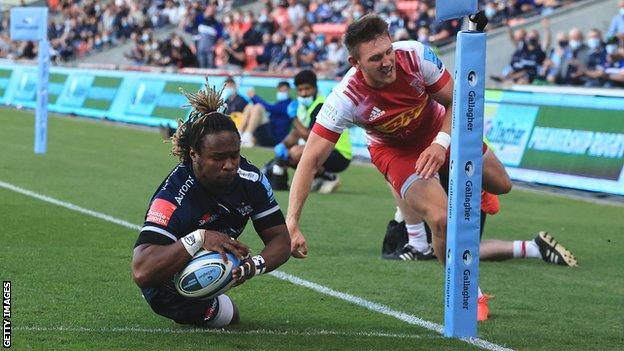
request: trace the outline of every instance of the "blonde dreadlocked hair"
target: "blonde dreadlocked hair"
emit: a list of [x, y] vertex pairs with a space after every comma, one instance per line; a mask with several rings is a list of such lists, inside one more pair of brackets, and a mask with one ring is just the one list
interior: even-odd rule
[[178, 157], [182, 163], [190, 162], [190, 149], [200, 150], [200, 145], [201, 141], [205, 135], [218, 133], [224, 131], [230, 131], [241, 137], [235, 124], [229, 116], [221, 112], [225, 106], [223, 99], [221, 97], [223, 88], [217, 91], [214, 86], [209, 86], [207, 76], [205, 86], [195, 93], [188, 93], [181, 88], [180, 91], [187, 99], [192, 110], [187, 120], [184, 122], [179, 118], [178, 123], [179, 127], [171, 138], [172, 146], [171, 154]]

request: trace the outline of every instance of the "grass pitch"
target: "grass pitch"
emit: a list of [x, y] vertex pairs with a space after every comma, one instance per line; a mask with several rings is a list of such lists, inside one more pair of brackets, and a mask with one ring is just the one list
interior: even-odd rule
[[[480, 349], [463, 341], [444, 339], [437, 333], [270, 276], [259, 277], [229, 292], [241, 310], [242, 324], [224, 331], [200, 331], [177, 325], [152, 313], [131, 278], [130, 260], [137, 231], [0, 187], [0, 247], [0, 278], [12, 281], [12, 340], [14, 349], [75, 349], [189, 349], [199, 347], [214, 350], [346, 350], [455, 350]], [[479, 337], [497, 345], [524, 350], [615, 350], [624, 348], [624, 258], [624, 208], [514, 190], [501, 198], [502, 212], [488, 219], [485, 238], [531, 239], [538, 230], [547, 230], [576, 254], [580, 266], [574, 269], [546, 264], [540, 260], [516, 260], [481, 264], [481, 287], [497, 297], [490, 302], [491, 320], [479, 325]], [[135, 224], [140, 225], [151, 195], [176, 162], [156, 131], [52, 115], [49, 122], [49, 145], [47, 155], [33, 155], [33, 112], [0, 108], [0, 181]], [[338, 193], [327, 196], [311, 194], [301, 224], [310, 246], [310, 257], [305, 260], [290, 259], [279, 271], [436, 323], [443, 324], [443, 271], [437, 262], [392, 262], [379, 259], [385, 225], [394, 212], [393, 202], [382, 178], [372, 166], [353, 166], [342, 176], [343, 186]], [[242, 153], [259, 166], [272, 156], [265, 150], [247, 149]], [[256, 249], [261, 245], [251, 226], [240, 239]], [[287, 192], [276, 193], [283, 210], [287, 207]]]

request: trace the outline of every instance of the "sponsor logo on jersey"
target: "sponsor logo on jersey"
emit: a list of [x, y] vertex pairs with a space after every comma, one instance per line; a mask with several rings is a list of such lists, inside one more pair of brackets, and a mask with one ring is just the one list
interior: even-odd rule
[[217, 218], [218, 217], [216, 214], [212, 214], [208, 212], [201, 217], [198, 224], [200, 227], [206, 224], [208, 224], [214, 222]]
[[411, 109], [399, 114], [396, 116], [379, 125], [373, 127], [380, 132], [387, 134], [392, 134], [406, 127], [415, 120], [419, 119], [420, 115], [426, 104], [424, 101], [421, 106]]
[[150, 222], [158, 224], [164, 226], [168, 226], [170, 220], [173, 213], [177, 207], [176, 205], [166, 200], [162, 199], [155, 199], [152, 203], [150, 207], [146, 218], [146, 222]]
[[259, 180], [260, 178], [259, 174], [254, 172], [244, 170], [239, 168], [238, 171], [239, 176], [244, 179], [251, 180], [249, 181], [255, 182]]
[[178, 191], [178, 195], [175, 198], [175, 200], [180, 206], [188, 191], [192, 186], [193, 185], [195, 180], [189, 175], [187, 179], [182, 185]]
[[371, 122], [377, 119], [382, 116], [387, 112], [383, 110], [382, 110], [375, 106], [373, 106], [373, 109], [372, 109], [368, 120]]
[[241, 207], [237, 208], [237, 210], [241, 216], [246, 216], [252, 213], [253, 211], [253, 207], [249, 205], [247, 205], [243, 203]]

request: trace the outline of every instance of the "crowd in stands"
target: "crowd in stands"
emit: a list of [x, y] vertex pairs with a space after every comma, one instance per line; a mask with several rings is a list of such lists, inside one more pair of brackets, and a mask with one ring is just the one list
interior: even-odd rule
[[572, 28], [567, 32], [558, 32], [552, 43], [548, 21], [543, 19], [544, 37], [540, 37], [539, 31], [535, 30], [527, 31], [520, 29], [510, 33], [510, 39], [514, 44], [516, 49], [512, 55], [510, 63], [501, 76], [491, 77], [506, 84], [551, 84], [590, 87], [624, 87], [624, 0], [620, 0], [617, 13], [613, 18], [606, 33], [597, 28], [592, 28], [584, 34], [579, 28]]
[[[389, 24], [391, 34], [395, 40], [415, 39], [433, 46], [443, 45], [452, 41], [462, 24], [460, 20], [439, 22], [435, 20], [434, 0], [405, 0], [401, 1], [379, 0], [307, 0], [262, 0], [262, 4], [257, 11], [236, 9], [225, 12], [219, 3], [195, 1], [167, 0], [162, 11], [167, 14], [168, 22], [177, 25], [180, 30], [186, 33], [181, 45], [184, 59], [161, 60], [171, 52], [170, 39], [159, 42], [147, 42], [139, 39], [128, 55], [136, 64], [163, 65], [225, 69], [235, 71], [244, 70], [285, 72], [308, 68], [314, 69], [319, 75], [327, 77], [339, 76], [349, 68], [346, 49], [340, 39], [349, 23], [367, 13], [374, 12], [385, 18]], [[492, 26], [522, 22], [525, 17], [540, 13], [544, 14], [571, 1], [549, 0], [487, 0], [481, 1]]]

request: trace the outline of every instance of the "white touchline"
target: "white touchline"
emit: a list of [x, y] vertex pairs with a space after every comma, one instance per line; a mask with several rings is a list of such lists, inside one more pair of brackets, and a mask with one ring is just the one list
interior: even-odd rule
[[[278, 271], [274, 271], [269, 274], [279, 279], [287, 281], [297, 285], [305, 287], [320, 293], [340, 299], [378, 313], [384, 314], [405, 322], [414, 325], [442, 334], [443, 332], [443, 326], [400, 311], [395, 310], [385, 305], [379, 304], [356, 296], [341, 292], [332, 289], [300, 278], [290, 274]], [[141, 226], [98, 212], [31, 191], [0, 180], [0, 187], [46, 202], [87, 215], [120, 225], [129, 229], [140, 231]], [[513, 350], [500, 345], [495, 344], [480, 338], [465, 338], [460, 340], [484, 349], [494, 351], [508, 351]]]
[[160, 334], [206, 334], [229, 335], [264, 335], [287, 336], [335, 336], [358, 337], [380, 337], [406, 339], [431, 339], [440, 338], [443, 336], [405, 334], [393, 333], [369, 332], [345, 332], [323, 329], [311, 329], [303, 331], [291, 330], [278, 330], [266, 329], [244, 330], [221, 329], [183, 328], [178, 329], [166, 328], [150, 328], [128, 327], [109, 327], [97, 328], [53, 326], [17, 326], [12, 329], [18, 331], [53, 332], [67, 332], [76, 333], [80, 332], [93, 333], [137, 333]]

